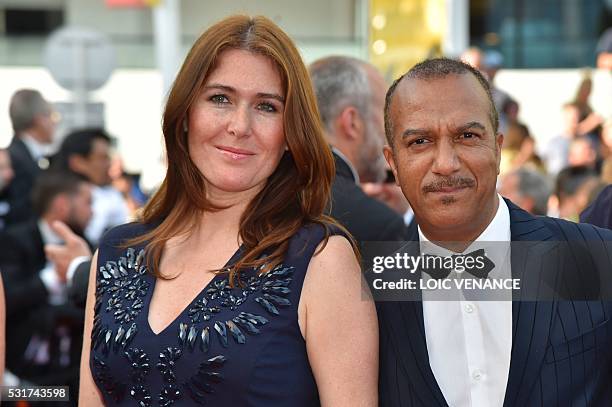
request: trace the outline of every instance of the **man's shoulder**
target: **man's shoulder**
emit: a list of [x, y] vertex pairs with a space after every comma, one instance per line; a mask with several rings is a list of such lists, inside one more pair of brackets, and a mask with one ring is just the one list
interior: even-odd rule
[[536, 218], [542, 221], [547, 228], [549, 228], [557, 240], [564, 241], [612, 241], [612, 230], [602, 228], [586, 223], [577, 223], [562, 219], [545, 216], [541, 216]]

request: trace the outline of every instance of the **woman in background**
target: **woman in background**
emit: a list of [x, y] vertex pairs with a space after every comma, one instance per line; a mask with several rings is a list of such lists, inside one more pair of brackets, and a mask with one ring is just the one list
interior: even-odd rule
[[80, 405], [130, 405], [291, 406], [374, 406], [377, 402], [378, 335], [374, 303], [363, 299], [361, 276], [353, 245], [342, 228], [324, 214], [334, 173], [332, 156], [324, 139], [310, 79], [294, 44], [275, 24], [263, 17], [233, 16], [213, 25], [198, 39], [188, 55], [171, 90], [164, 114], [163, 130], [168, 158], [167, 176], [145, 209], [141, 221], [113, 229], [102, 240], [91, 271], [81, 371]]

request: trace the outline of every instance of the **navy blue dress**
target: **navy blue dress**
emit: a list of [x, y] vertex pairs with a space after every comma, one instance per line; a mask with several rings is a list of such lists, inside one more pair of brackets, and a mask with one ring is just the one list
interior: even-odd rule
[[[316, 384], [308, 361], [305, 343], [299, 329], [297, 308], [306, 271], [314, 251], [324, 236], [323, 226], [303, 227], [292, 239], [283, 263], [267, 274], [258, 276], [254, 269], [241, 273], [242, 287], [230, 288], [226, 274], [218, 274], [168, 327], [156, 335], [148, 324], [148, 312], [155, 281], [144, 263], [145, 254], [142, 246], [126, 248], [120, 247], [125, 240], [147, 232], [145, 225], [133, 223], [115, 228], [105, 235], [100, 244], [97, 269], [95, 313], [92, 335], [90, 366], [93, 377], [107, 405], [136, 406], [185, 406], [196, 405], [219, 406], [314, 406], [320, 404]], [[240, 248], [227, 263], [234, 263], [240, 257]]]

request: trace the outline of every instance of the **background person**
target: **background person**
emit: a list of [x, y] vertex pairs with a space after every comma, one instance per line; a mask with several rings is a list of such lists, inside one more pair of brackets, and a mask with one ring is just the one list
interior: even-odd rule
[[45, 156], [47, 146], [52, 142], [55, 129], [56, 121], [52, 107], [42, 96], [38, 91], [30, 89], [22, 89], [15, 92], [11, 98], [9, 106], [9, 114], [14, 132], [14, 135], [8, 148], [12, 165], [14, 176], [9, 186], [8, 193], [9, 214], [5, 219], [7, 225], [20, 223], [33, 217], [30, 194], [40, 171], [48, 167], [48, 161]]
[[92, 244], [96, 244], [104, 232], [114, 226], [122, 224], [128, 221], [128, 215], [129, 211], [125, 199], [111, 184], [112, 180], [110, 175], [111, 161], [111, 138], [103, 129], [94, 128], [75, 131], [66, 136], [53, 160], [52, 167], [54, 169], [73, 172], [82, 176], [93, 184], [93, 216], [85, 232], [88, 239]]
[[400, 241], [405, 239], [407, 231], [401, 217], [383, 203], [365, 194], [359, 182], [368, 182], [377, 183], [383, 181], [386, 175], [386, 167], [382, 151], [384, 140], [384, 122], [383, 115], [385, 84], [382, 76], [371, 64], [349, 57], [333, 56], [318, 60], [310, 65], [309, 70], [317, 98], [317, 102], [326, 137], [332, 148], [336, 165], [336, 172], [332, 188], [331, 215], [347, 228], [358, 242], [375, 241]]
[[0, 231], [2, 231], [7, 223], [7, 218], [10, 212], [10, 204], [8, 194], [8, 187], [14, 177], [14, 172], [12, 168], [9, 151], [5, 149], [0, 149]]
[[7, 308], [7, 369], [23, 383], [42, 385], [70, 385], [72, 395], [77, 391], [78, 370], [84, 318], [83, 310], [75, 307], [67, 300], [68, 269], [51, 262], [45, 253], [44, 244], [63, 242], [54, 229], [54, 222], [60, 221], [70, 226], [74, 232], [81, 235], [91, 216], [91, 188], [88, 182], [70, 173], [45, 172], [38, 177], [33, 193], [33, 206], [36, 216], [33, 220], [9, 227], [0, 236], [0, 269], [5, 283]]
[[[118, 405], [120, 400], [189, 405], [306, 405], [367, 406], [376, 404], [377, 336], [374, 303], [362, 299], [361, 273], [352, 246], [332, 219], [324, 215], [333, 176], [333, 159], [323, 137], [313, 92], [307, 72], [293, 43], [274, 23], [263, 17], [231, 16], [210, 27], [193, 45], [172, 87], [164, 113], [163, 128], [169, 165], [164, 182], [145, 208], [140, 222], [115, 228], [106, 234], [92, 263], [81, 371], [81, 405]], [[114, 304], [110, 309], [93, 304], [109, 304]], [[126, 360], [132, 362], [133, 369], [126, 369]]]

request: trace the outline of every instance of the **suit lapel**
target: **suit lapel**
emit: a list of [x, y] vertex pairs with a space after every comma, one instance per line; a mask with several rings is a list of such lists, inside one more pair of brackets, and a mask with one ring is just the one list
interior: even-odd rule
[[[430, 406], [448, 406], [433, 374], [429, 362], [424, 325], [422, 302], [418, 300], [412, 301], [388, 302], [381, 305], [388, 311], [384, 313], [385, 322], [394, 346], [409, 379], [412, 388], [423, 405]], [[409, 229], [409, 241], [418, 242], [418, 230], [415, 222]], [[411, 245], [410, 255], [418, 256], [419, 245]], [[420, 278], [420, 272], [415, 274], [417, 282]]]
[[[509, 374], [504, 404], [507, 407], [526, 404], [527, 399], [539, 375], [545, 352], [549, 339], [550, 330], [556, 306], [556, 301], [533, 301], [534, 290], [529, 290], [529, 300], [513, 301], [512, 312], [513, 321], [512, 332], [513, 338]], [[511, 262], [512, 274], [514, 278], [521, 278], [521, 287], [537, 287], [536, 291], [540, 289], [540, 279], [542, 268], [547, 264], [537, 265], [545, 258], [551, 258], [545, 254], [551, 249], [551, 243], [539, 244], [535, 242], [551, 242], [554, 238], [552, 233], [541, 220], [529, 214], [506, 200], [510, 211], [511, 231], [511, 241], [516, 242], [526, 242], [512, 245], [511, 253]], [[527, 242], [534, 242], [533, 246]]]

